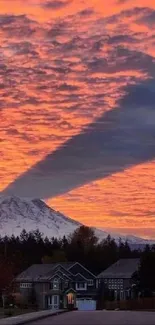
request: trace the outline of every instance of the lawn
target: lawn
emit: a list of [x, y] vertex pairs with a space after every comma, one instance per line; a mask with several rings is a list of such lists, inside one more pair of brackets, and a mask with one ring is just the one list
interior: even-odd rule
[[14, 308], [10, 308], [6, 309], [0, 308], [0, 316], [1, 320], [3, 318], [14, 316], [16, 316], [28, 313], [35, 312], [38, 310], [34, 309], [28, 309]]

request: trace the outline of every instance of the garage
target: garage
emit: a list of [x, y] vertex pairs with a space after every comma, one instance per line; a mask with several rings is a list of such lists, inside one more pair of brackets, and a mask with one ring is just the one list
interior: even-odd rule
[[96, 310], [96, 301], [88, 298], [79, 298], [81, 299], [77, 299], [76, 304], [76, 308], [77, 306], [78, 310], [83, 311], [91, 311]]

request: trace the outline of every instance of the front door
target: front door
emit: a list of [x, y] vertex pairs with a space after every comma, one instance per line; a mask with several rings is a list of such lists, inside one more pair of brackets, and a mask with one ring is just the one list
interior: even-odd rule
[[59, 309], [59, 304], [60, 302], [59, 295], [50, 295], [52, 296], [48, 296], [48, 308], [55, 310]]

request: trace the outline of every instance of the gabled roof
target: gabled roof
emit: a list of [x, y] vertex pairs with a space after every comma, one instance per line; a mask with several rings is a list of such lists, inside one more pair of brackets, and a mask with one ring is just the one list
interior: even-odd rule
[[61, 262], [59, 263], [55, 263], [55, 267], [59, 266], [59, 265], [63, 267], [64, 269], [69, 270], [69, 268], [73, 266], [75, 263], [76, 262]]
[[53, 264], [34, 264], [20, 274], [14, 279], [17, 281], [36, 281], [41, 277], [50, 271], [52, 271], [54, 267]]
[[53, 272], [53, 275], [42, 277], [42, 279], [49, 280], [50, 280], [55, 277], [62, 278], [60, 279], [67, 280], [72, 280], [73, 276], [69, 274], [70, 276], [67, 275], [60, 272], [59, 274], [56, 270], [56, 272]]
[[66, 294], [70, 292], [72, 292], [76, 293], [76, 290], [74, 288], [70, 288], [66, 290], [65, 293]]
[[[81, 264], [78, 262], [74, 262], [73, 265], [72, 264], [69, 268], [69, 271], [75, 275], [79, 273], [83, 275], [86, 279], [92, 279], [96, 278], [96, 276]], [[79, 268], [81, 268], [80, 272], [79, 269]]]
[[58, 264], [56, 263], [51, 264], [55, 266], [49, 271], [49, 272], [44, 275], [43, 275], [41, 279], [44, 280], [50, 280], [51, 278], [52, 277], [58, 274], [58, 272], [61, 273], [61, 277], [65, 277], [64, 278], [68, 277], [72, 278], [72, 274], [69, 270], [65, 270], [67, 269], [65, 268], [63, 263]]
[[130, 259], [121, 259], [119, 260], [104, 271], [99, 274], [98, 277], [99, 278], [120, 278], [124, 279], [126, 278], [130, 279], [135, 271], [137, 270], [139, 265], [140, 259], [138, 258], [134, 258]]
[[89, 280], [87, 279], [82, 275], [79, 273], [74, 276], [75, 281], [83, 282], [87, 282]]
[[20, 274], [15, 278], [15, 281], [19, 282], [23, 281], [24, 282], [29, 281], [36, 282], [49, 281], [52, 276], [58, 272], [58, 267], [62, 268], [64, 271], [64, 277], [68, 276], [69, 277], [74, 278], [74, 275], [76, 274], [73, 274], [71, 268], [76, 265], [76, 264], [80, 266], [86, 271], [91, 274], [89, 270], [85, 269], [81, 264], [74, 262], [59, 262], [61, 263], [42, 264], [35, 264], [31, 266]]

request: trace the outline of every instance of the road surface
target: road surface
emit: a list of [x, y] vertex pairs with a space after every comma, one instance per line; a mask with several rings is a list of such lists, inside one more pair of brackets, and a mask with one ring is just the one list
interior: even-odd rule
[[87, 312], [79, 311], [76, 311], [72, 312], [68, 312], [61, 315], [51, 317], [30, 323], [28, 324], [31, 325], [155, 325], [155, 312], [146, 312], [142, 311], [142, 312], [120, 311], [91, 311]]

